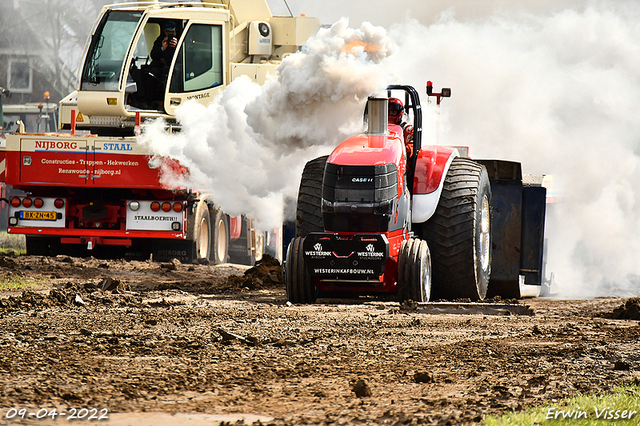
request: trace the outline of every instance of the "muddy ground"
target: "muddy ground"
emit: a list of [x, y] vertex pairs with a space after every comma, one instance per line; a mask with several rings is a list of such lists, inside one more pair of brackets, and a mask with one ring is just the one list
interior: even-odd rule
[[34, 279], [38, 284], [28, 290], [1, 290], [0, 294], [0, 424], [16, 424], [12, 409], [28, 408], [22, 424], [66, 424], [67, 418], [35, 420], [39, 409], [70, 413], [83, 407], [108, 410], [109, 421], [78, 424], [192, 425], [215, 424], [241, 418], [266, 424], [462, 424], [480, 421], [484, 416], [555, 401], [568, 396], [599, 391], [640, 379], [639, 322], [638, 299], [610, 298], [583, 300], [528, 299], [519, 302], [530, 307], [534, 315], [516, 315], [500, 310], [478, 314], [430, 314], [383, 299], [325, 300], [310, 306], [287, 305], [279, 266], [265, 264], [256, 270], [231, 266], [187, 265], [172, 263], [109, 261], [63, 257], [0, 257], [0, 279]]

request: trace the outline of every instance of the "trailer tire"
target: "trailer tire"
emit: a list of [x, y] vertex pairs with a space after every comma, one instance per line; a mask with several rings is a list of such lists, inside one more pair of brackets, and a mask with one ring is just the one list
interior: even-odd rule
[[196, 211], [194, 216], [193, 239], [195, 243], [195, 248], [194, 257], [196, 261], [205, 260], [209, 260], [211, 251], [212, 233], [211, 219], [207, 202], [201, 201], [196, 208]]
[[329, 156], [322, 156], [308, 162], [305, 166], [302, 175], [299, 189], [296, 212], [296, 237], [304, 237], [312, 232], [324, 232], [324, 226], [321, 208], [322, 200], [322, 185], [325, 165]]
[[229, 217], [219, 209], [215, 209], [211, 211], [210, 217], [212, 225], [211, 232], [211, 251], [209, 259], [213, 264], [219, 264], [228, 262], [229, 258]]
[[292, 303], [301, 304], [308, 304], [313, 303], [317, 300], [318, 292], [316, 287], [306, 270], [303, 254], [303, 247], [304, 237], [296, 237], [290, 243], [287, 251], [287, 255], [285, 265], [285, 278], [287, 299]]
[[421, 235], [427, 242], [431, 250], [433, 279], [432, 284], [432, 297], [448, 299], [466, 298], [476, 301], [486, 297], [491, 269], [491, 191], [489, 179], [485, 167], [468, 159], [456, 158], [452, 163], [446, 176], [441, 196], [434, 215], [422, 226]]
[[401, 247], [398, 264], [398, 281], [400, 302], [407, 300], [412, 300], [418, 302], [429, 302], [431, 293], [431, 258], [427, 242], [423, 240], [415, 239], [404, 240]]

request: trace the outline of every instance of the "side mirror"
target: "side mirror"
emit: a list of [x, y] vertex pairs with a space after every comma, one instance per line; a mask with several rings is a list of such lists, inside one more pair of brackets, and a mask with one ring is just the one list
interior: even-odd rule
[[442, 88], [441, 91], [441, 96], [444, 97], [451, 97], [451, 89], [449, 88]]

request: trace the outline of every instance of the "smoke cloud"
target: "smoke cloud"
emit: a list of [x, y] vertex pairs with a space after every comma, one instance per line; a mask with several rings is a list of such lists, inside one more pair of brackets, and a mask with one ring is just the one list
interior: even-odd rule
[[[295, 195], [304, 162], [331, 151], [343, 138], [362, 129], [362, 109], [367, 96], [391, 83], [411, 84], [423, 93], [426, 80], [433, 80], [436, 87], [452, 87], [453, 97], [443, 101], [439, 130], [441, 144], [469, 146], [471, 157], [522, 161], [524, 173], [551, 175], [553, 184], [549, 194], [557, 201], [547, 207], [547, 278], [552, 271], [562, 296], [587, 297], [602, 295], [638, 295], [640, 291], [640, 184], [640, 127], [637, 123], [640, 109], [640, 5], [630, 2], [604, 2], [542, 14], [515, 12], [459, 21], [453, 8], [428, 25], [409, 18], [390, 26], [389, 32], [367, 23], [354, 30], [343, 19], [310, 40], [305, 51], [288, 57], [278, 69], [277, 78], [260, 87], [243, 78], [235, 81], [209, 107], [186, 103], [177, 113], [185, 131], [168, 138], [159, 122], [146, 131], [143, 139], [159, 154], [176, 158], [191, 170], [190, 179], [179, 184], [208, 190], [229, 214], [246, 213], [259, 219], [264, 228], [275, 227], [282, 218], [282, 195]], [[432, 118], [438, 116], [433, 105], [425, 105], [425, 142], [438, 141]]]
[[632, 2], [595, 4], [580, 11], [567, 9], [550, 15], [512, 14], [463, 23], [456, 20], [452, 11], [442, 14], [438, 22], [427, 27], [413, 20], [391, 26], [390, 35], [399, 46], [389, 65], [405, 81], [421, 88], [427, 78], [452, 89], [453, 96], [443, 102], [440, 142], [444, 144], [469, 146], [471, 157], [504, 159], [523, 162], [523, 173], [552, 175], [551, 194], [557, 202], [548, 205], [547, 230], [548, 246], [547, 271], [553, 271], [561, 295], [569, 297], [607, 295], [636, 295], [640, 293], [640, 184], [640, 128], [637, 118], [640, 112], [640, 6]]
[[384, 29], [364, 22], [359, 29], [349, 28], [347, 19], [342, 19], [329, 28], [324, 28], [308, 41], [304, 51], [288, 56], [277, 69], [277, 77], [261, 87], [246, 78], [235, 79], [221, 95], [206, 107], [194, 102], [187, 103], [177, 111], [177, 118], [183, 126], [183, 132], [167, 136], [162, 122], [156, 122], [144, 132], [142, 139], [157, 155], [175, 158], [190, 170], [187, 178], [168, 168], [163, 171], [164, 184], [198, 189], [211, 195], [212, 199], [232, 216], [244, 213], [257, 220], [262, 229], [278, 227], [283, 218], [283, 196], [296, 197], [302, 169], [307, 161], [328, 153], [345, 138], [362, 129], [362, 112], [368, 96], [386, 86], [390, 78], [383, 63], [393, 50], [393, 46]]

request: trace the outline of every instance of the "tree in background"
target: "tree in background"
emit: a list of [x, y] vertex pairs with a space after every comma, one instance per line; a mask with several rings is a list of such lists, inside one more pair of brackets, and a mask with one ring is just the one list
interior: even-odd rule
[[13, 78], [14, 83], [31, 89], [14, 92], [12, 102], [18, 103], [40, 100], [45, 90], [50, 92], [52, 101], [57, 101], [75, 89], [76, 78], [86, 40], [102, 6], [112, 2], [108, 0], [1, 0], [0, 5], [0, 86], [9, 86], [9, 79]]

